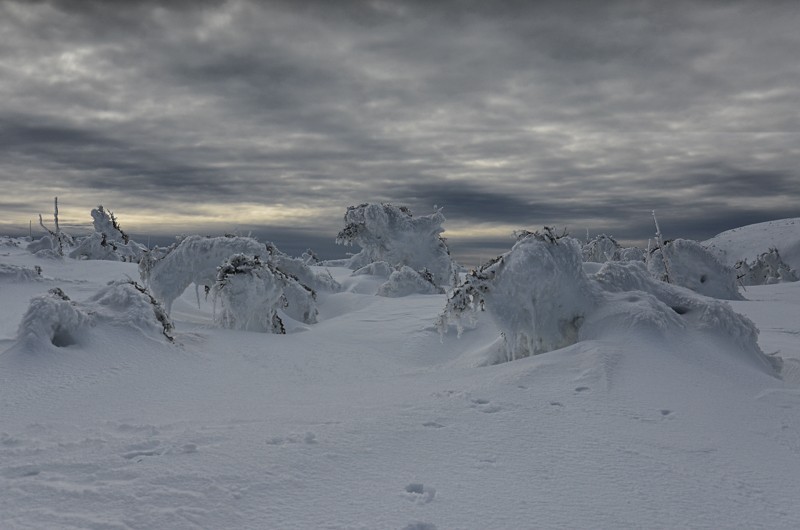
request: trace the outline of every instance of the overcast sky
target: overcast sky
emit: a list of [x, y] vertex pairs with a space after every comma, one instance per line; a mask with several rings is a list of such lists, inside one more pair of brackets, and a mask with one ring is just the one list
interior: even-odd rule
[[744, 224], [800, 215], [800, 3], [771, 1], [403, 2], [384, 1], [186, 2], [0, 2], [0, 231], [25, 230], [39, 212], [51, 217], [53, 196], [58, 195], [63, 223], [88, 230], [91, 208], [101, 204], [116, 212], [126, 231], [139, 234], [250, 231], [279, 244], [301, 237], [328, 254], [347, 205], [378, 201], [409, 205], [418, 216], [443, 206], [450, 241], [458, 255], [488, 257], [511, 247], [510, 230], [554, 225], [580, 237], [605, 232], [625, 241], [644, 241], [654, 233], [650, 210], [656, 209], [664, 236], [703, 239]]

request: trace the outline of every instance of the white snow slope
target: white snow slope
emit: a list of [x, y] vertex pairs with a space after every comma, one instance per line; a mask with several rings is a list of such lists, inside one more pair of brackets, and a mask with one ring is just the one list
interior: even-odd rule
[[783, 381], [729, 355], [719, 344], [698, 334], [657, 337], [621, 328], [606, 338], [495, 366], [475, 367], [485, 352], [497, 346], [498, 328], [482, 313], [475, 329], [440, 337], [433, 326], [445, 303], [445, 295], [373, 296], [383, 278], [351, 275], [349, 270], [331, 269], [344, 288], [340, 293], [319, 293], [319, 322], [295, 334], [277, 335], [215, 328], [208, 302], [198, 309], [192, 287], [173, 304], [176, 344], [156, 340], [128, 327], [97, 325], [74, 345], [31, 351], [16, 341], [16, 330], [31, 298], [57, 286], [78, 303], [87, 300], [109, 281], [137, 277], [136, 264], [103, 261], [43, 260], [0, 239], [0, 264], [28, 268], [41, 265], [43, 278], [22, 274], [0, 276], [0, 529], [92, 528], [97, 529], [238, 528], [317, 529], [724, 528], [800, 528], [800, 318], [800, 282], [748, 288], [744, 300], [730, 304], [758, 324], [762, 349], [785, 357]]
[[770, 248], [777, 248], [783, 261], [796, 271], [800, 271], [800, 218], [789, 218], [750, 225], [734, 229], [721, 233], [701, 243], [730, 267], [740, 260], [747, 259], [751, 264], [762, 253], [768, 252]]

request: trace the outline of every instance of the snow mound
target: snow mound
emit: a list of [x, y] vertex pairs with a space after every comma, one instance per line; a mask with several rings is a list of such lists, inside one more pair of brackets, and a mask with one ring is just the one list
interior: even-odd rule
[[800, 271], [800, 218], [788, 218], [749, 225], [723, 232], [701, 243], [718, 257], [722, 262], [732, 267], [739, 261], [746, 260], [753, 262], [761, 255], [773, 248], [777, 249], [784, 262], [795, 271]]
[[401, 268], [392, 272], [389, 276], [388, 281], [383, 284], [378, 288], [377, 295], [387, 297], [402, 297], [414, 294], [445, 294], [444, 289], [436, 285], [431, 274], [427, 270], [417, 271], [407, 266], [402, 266]]
[[91, 340], [91, 335], [104, 325], [137, 330], [144, 336], [160, 340], [165, 338], [171, 342], [174, 326], [159, 303], [142, 286], [130, 281], [118, 281], [111, 283], [99, 291], [86, 302], [80, 303], [73, 301], [59, 288], [51, 289], [47, 294], [34, 297], [22, 319], [17, 334], [18, 343], [27, 351], [38, 351], [84, 344]]
[[546, 228], [544, 233], [529, 233], [520, 239], [509, 252], [469, 274], [462, 285], [454, 290], [439, 320], [439, 330], [445, 332], [452, 322], [462, 329], [464, 320], [472, 326], [479, 310], [487, 310], [502, 333], [502, 351], [489, 352], [489, 363], [503, 362], [556, 350], [580, 342], [594, 340], [613, 340], [633, 334], [664, 342], [694, 334], [704, 336], [702, 344], [713, 344], [730, 357], [737, 357], [771, 375], [780, 371], [780, 360], [765, 355], [757, 345], [758, 330], [752, 322], [737, 313], [725, 302], [701, 295], [689, 289], [657, 280], [641, 261], [609, 261], [594, 274], [584, 273], [581, 248], [576, 240], [566, 237], [556, 237]]
[[37, 266], [33, 269], [7, 264], [0, 263], [0, 281], [17, 282], [37, 281], [42, 279], [42, 268]]
[[347, 245], [357, 244], [362, 250], [350, 258], [346, 266], [352, 269], [359, 269], [371, 263], [384, 261], [397, 268], [407, 266], [415, 270], [428, 270], [437, 286], [446, 287], [454, 286], [457, 280], [457, 268], [452, 259], [445, 241], [440, 235], [445, 229], [441, 226], [446, 219], [439, 209], [432, 214], [415, 218], [408, 208], [394, 206], [390, 204], [365, 204], [348, 207], [344, 217], [345, 227], [337, 236], [337, 243]]
[[[701, 244], [695, 241], [680, 239], [675, 239], [665, 244], [663, 248], [659, 248], [652, 252], [647, 262], [649, 273], [656, 278], [666, 280], [677, 285], [688, 288], [703, 295], [721, 299], [734, 300], [742, 300], [743, 296], [739, 292], [735, 271], [721, 262]], [[669, 264], [669, 275], [666, 269], [664, 254]]]

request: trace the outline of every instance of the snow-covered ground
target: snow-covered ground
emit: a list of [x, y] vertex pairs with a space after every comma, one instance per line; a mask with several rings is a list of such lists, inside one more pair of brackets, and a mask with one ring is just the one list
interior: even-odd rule
[[800, 239], [798, 235], [800, 231], [800, 218], [790, 218], [749, 225], [724, 232], [702, 243], [729, 266], [733, 266], [737, 261], [745, 259], [752, 262], [761, 254], [766, 252], [771, 248], [777, 248], [784, 262], [794, 269], [800, 271]]
[[[75, 528], [122, 529], [185, 528], [367, 529], [670, 528], [800, 528], [800, 282], [750, 287], [731, 306], [759, 326], [761, 350], [784, 357], [782, 380], [730, 352], [712, 337], [693, 332], [668, 334], [631, 333], [621, 322], [597, 340], [586, 340], [562, 349], [498, 365], [477, 367], [498, 342], [498, 329], [486, 313], [459, 338], [454, 332], [440, 337], [435, 324], [446, 302], [446, 295], [373, 296], [385, 279], [330, 268], [344, 289], [336, 293], [318, 293], [319, 322], [288, 336], [221, 329], [214, 324], [210, 301], [198, 304], [192, 287], [172, 304], [175, 344], [125, 326], [95, 325], [76, 344], [36, 350], [17, 342], [17, 328], [32, 298], [58, 286], [76, 302], [86, 302], [110, 281], [139, 276], [135, 263], [40, 259], [5, 239], [0, 245], [0, 363], [0, 528]], [[24, 271], [39, 265], [42, 277]]]

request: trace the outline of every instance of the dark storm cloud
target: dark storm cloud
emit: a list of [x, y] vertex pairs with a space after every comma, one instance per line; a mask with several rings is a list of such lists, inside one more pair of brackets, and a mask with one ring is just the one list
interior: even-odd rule
[[651, 209], [686, 237], [774, 216], [799, 216], [800, 122], [799, 8], [792, 2], [400, 2], [376, 0], [353, 2], [274, 1], [270, 2], [82, 2], [0, 2], [0, 150], [0, 178], [9, 185], [3, 215], [13, 216], [28, 202], [35, 212], [45, 197], [68, 191], [129, 209], [153, 207], [186, 214], [199, 204], [237, 205], [243, 203], [299, 205], [325, 212], [305, 226], [337, 226], [345, 206], [371, 200], [407, 203], [422, 215], [438, 204], [460, 228], [471, 222], [525, 228], [554, 224], [640, 241], [650, 236]]

